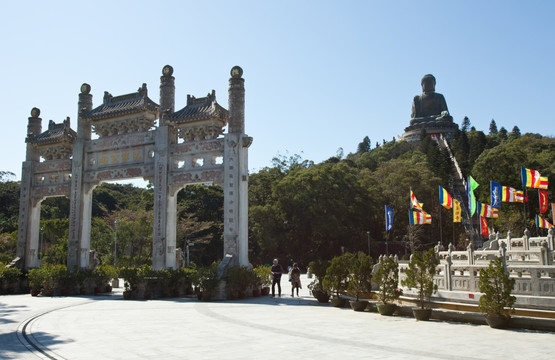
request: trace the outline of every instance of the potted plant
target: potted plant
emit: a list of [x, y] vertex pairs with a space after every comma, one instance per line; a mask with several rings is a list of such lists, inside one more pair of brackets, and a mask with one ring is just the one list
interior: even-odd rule
[[252, 270], [245, 266], [233, 266], [227, 268], [226, 273], [228, 283], [230, 288], [231, 298], [233, 299], [244, 298], [246, 293], [247, 288], [252, 285]]
[[22, 276], [22, 273], [20, 269], [16, 267], [7, 267], [0, 263], [0, 284], [2, 284], [1, 288], [1, 292], [8, 294], [18, 293], [20, 288], [20, 280]]
[[87, 268], [85, 269], [81, 269], [76, 272], [76, 280], [79, 290], [80, 295], [89, 295], [94, 293], [94, 289], [95, 285], [93, 274], [93, 270]]
[[119, 269], [119, 274], [124, 280], [124, 287], [123, 298], [128, 299], [137, 298], [138, 274], [138, 268], [133, 268], [125, 267]]
[[260, 295], [268, 295], [270, 290], [271, 278], [271, 267], [263, 265], [259, 265], [253, 269], [254, 273], [256, 277], [256, 283], [260, 288]]
[[[101, 293], [106, 292], [108, 286], [111, 279], [115, 278], [117, 275], [117, 271], [113, 266], [109, 265], [99, 265], [93, 270], [92, 274], [94, 279], [95, 287], [95, 293]], [[111, 292], [111, 287], [110, 290]]]
[[77, 283], [77, 273], [75, 272], [68, 271], [63, 274], [59, 281], [60, 291], [61, 296], [67, 296], [71, 295], [72, 290], [75, 288], [75, 284]]
[[497, 258], [492, 260], [487, 268], [481, 270], [479, 276], [479, 289], [482, 294], [479, 300], [479, 308], [485, 315], [486, 320], [489, 326], [493, 328], [503, 328], [508, 326], [510, 321], [510, 315], [514, 310], [513, 306], [516, 299], [511, 293], [515, 280], [509, 277], [504, 268], [501, 258]]
[[326, 275], [326, 271], [330, 264], [329, 260], [314, 260], [309, 263], [309, 272], [315, 276], [315, 278], [308, 286], [309, 289], [314, 297], [321, 303], [327, 303], [329, 300], [329, 293], [323, 288], [322, 283], [323, 279]]
[[432, 312], [432, 308], [426, 308], [425, 303], [437, 289], [437, 285], [433, 281], [437, 265], [440, 263], [436, 256], [434, 249], [430, 249], [425, 252], [414, 252], [410, 258], [409, 267], [405, 272], [406, 278], [401, 281], [402, 285], [410, 289], [415, 287], [418, 291], [418, 298], [420, 306], [421, 307], [412, 309], [415, 319], [427, 321], [430, 317]]
[[37, 296], [41, 292], [42, 286], [43, 283], [45, 278], [44, 273], [41, 268], [33, 268], [28, 271], [27, 276], [29, 281], [30, 293], [33, 296]]
[[349, 295], [356, 297], [356, 300], [350, 300], [350, 306], [355, 311], [361, 311], [365, 310], [368, 304], [368, 300], [360, 300], [360, 296], [363, 294], [367, 294], [371, 292], [372, 272], [372, 258], [368, 255], [362, 252], [360, 252], [354, 257], [350, 267], [351, 277], [348, 286], [348, 291]]
[[331, 301], [334, 307], [344, 307], [346, 303], [346, 299], [339, 296], [346, 291], [350, 274], [350, 266], [354, 259], [354, 255], [348, 252], [342, 255], [334, 257], [331, 261], [330, 265], [327, 269], [322, 284], [323, 288], [333, 293], [335, 293]]
[[210, 265], [212, 266], [199, 268], [192, 278], [193, 284], [196, 288], [197, 294], [198, 299], [204, 301], [210, 301], [212, 297], [212, 293], [217, 286], [219, 281], [217, 278], [217, 265]]
[[380, 264], [379, 269], [374, 274], [372, 280], [379, 285], [379, 289], [377, 294], [379, 302], [377, 305], [378, 312], [382, 315], [392, 315], [396, 308], [396, 306], [393, 302], [403, 293], [398, 287], [399, 276], [398, 275], [398, 263], [389, 257], [385, 257]]
[[[271, 268], [263, 265], [260, 265], [252, 269], [254, 274], [253, 281], [253, 295], [254, 297], [262, 295], [269, 295], [269, 286], [271, 283]], [[266, 291], [262, 290], [266, 288]]]

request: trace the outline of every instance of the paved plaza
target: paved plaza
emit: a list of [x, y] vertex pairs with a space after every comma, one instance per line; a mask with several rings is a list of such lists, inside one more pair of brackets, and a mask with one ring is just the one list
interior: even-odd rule
[[355, 312], [347, 308], [334, 308], [329, 304], [319, 304], [308, 292], [306, 285], [310, 281], [303, 276], [303, 288], [300, 298], [291, 298], [286, 277], [282, 279], [284, 293], [281, 298], [262, 297], [235, 301], [203, 302], [190, 298], [183, 298], [142, 301], [122, 300], [120, 288], [113, 296], [39, 298], [28, 295], [0, 296], [0, 359], [243, 359], [266, 358], [321, 359], [552, 359], [555, 352], [555, 333], [521, 330], [494, 330], [487, 326], [435, 321], [419, 322], [407, 317], [387, 317], [371, 312]]

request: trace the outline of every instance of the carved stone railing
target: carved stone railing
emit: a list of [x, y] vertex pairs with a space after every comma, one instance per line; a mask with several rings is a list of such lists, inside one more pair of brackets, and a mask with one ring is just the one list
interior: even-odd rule
[[[499, 239], [499, 235], [484, 244], [487, 249], [474, 250], [472, 242], [465, 251], [454, 251], [454, 245], [449, 245], [448, 251], [443, 251], [440, 245], [436, 246], [436, 254], [440, 262], [436, 269], [434, 283], [438, 285], [438, 290], [478, 293], [480, 288], [478, 284], [480, 271], [488, 266], [491, 260], [501, 256], [504, 265], [510, 277], [515, 279], [515, 285], [512, 292], [513, 295], [548, 297], [555, 297], [555, 272], [553, 242], [555, 230], [550, 229], [547, 237], [530, 237], [527, 230], [522, 238], [512, 238], [509, 233], [507, 239]], [[407, 262], [399, 262], [399, 282], [406, 278], [405, 272], [408, 267]]]

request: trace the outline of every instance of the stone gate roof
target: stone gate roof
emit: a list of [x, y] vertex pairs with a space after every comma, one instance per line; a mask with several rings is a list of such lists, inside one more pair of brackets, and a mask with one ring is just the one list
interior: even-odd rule
[[107, 119], [135, 113], [140, 113], [146, 111], [158, 115], [159, 105], [157, 104], [149, 98], [146, 84], [143, 84], [141, 88], [139, 88], [137, 92], [114, 97], [109, 93], [105, 91], [103, 102], [103, 104], [83, 114], [83, 117], [89, 120], [96, 120]]
[[184, 108], [169, 115], [169, 121], [176, 123], [187, 123], [211, 119], [216, 119], [221, 121], [225, 124], [228, 118], [228, 110], [219, 105], [216, 100], [215, 92], [213, 89], [212, 93], [207, 94], [207, 96], [202, 98], [196, 98], [190, 95], [187, 96], [187, 104]]
[[67, 140], [71, 142], [77, 137], [77, 133], [70, 127], [70, 121], [69, 117], [61, 123], [57, 124], [51, 120], [49, 122], [48, 129], [40, 134], [34, 136], [27, 139], [26, 138], [26, 142], [38, 145], [52, 144], [60, 142]]

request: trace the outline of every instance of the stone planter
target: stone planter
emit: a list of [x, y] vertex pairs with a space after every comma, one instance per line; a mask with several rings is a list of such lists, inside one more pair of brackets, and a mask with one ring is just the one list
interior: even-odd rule
[[364, 300], [357, 300], [359, 301], [354, 300], [350, 300], [349, 302], [351, 307], [354, 311], [364, 311], [368, 305], [368, 301]]
[[340, 308], [345, 307], [347, 299], [341, 298], [337, 296], [333, 296], [331, 300], [331, 302], [334, 307], [338, 307]]
[[506, 316], [492, 315], [487, 315], [486, 313], [485, 317], [487, 324], [492, 328], [501, 329], [506, 328], [509, 326], [510, 322], [510, 316], [504, 317]]
[[330, 298], [329, 294], [325, 292], [321, 291], [316, 292], [314, 291], [313, 290], [313, 295], [317, 300], [320, 303], [328, 303]]
[[397, 307], [397, 305], [395, 304], [376, 304], [378, 311], [380, 314], [381, 315], [392, 316], [395, 311]]
[[269, 295], [270, 289], [269, 287], [263, 287], [261, 290], [261, 295], [264, 296], [265, 296]]
[[427, 308], [421, 309], [423, 308], [413, 308], [412, 311], [414, 316], [417, 321], [428, 321], [430, 318], [432, 313], [432, 309]]

